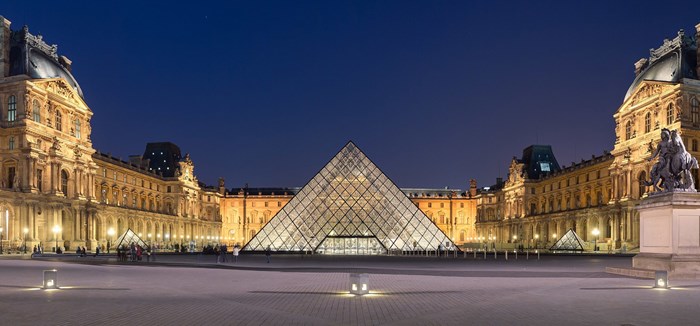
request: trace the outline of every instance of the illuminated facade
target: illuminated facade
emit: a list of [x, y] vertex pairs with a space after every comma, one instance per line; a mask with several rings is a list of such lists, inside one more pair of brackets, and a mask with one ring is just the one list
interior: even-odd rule
[[47, 251], [56, 245], [73, 250], [79, 245], [94, 250], [98, 245], [105, 246], [129, 228], [155, 243], [166, 246], [191, 240], [219, 236], [221, 228], [219, 202], [222, 196], [218, 189], [202, 188], [194, 175], [194, 165], [187, 155], [183, 158], [168, 157], [167, 161], [172, 163], [173, 171], [163, 172], [148, 166], [155, 160], [147, 155], [132, 157], [129, 162], [96, 152], [90, 139], [92, 111], [85, 102], [79, 85], [70, 72], [72, 63], [68, 58], [58, 55], [56, 46], [46, 44], [42, 37], [30, 34], [27, 27], [13, 32], [7, 19], [0, 17], [0, 156], [0, 224], [4, 248], [18, 248], [26, 243], [30, 250], [35, 245], [42, 243]]
[[[700, 54], [696, 46], [700, 41], [700, 23], [693, 38], [681, 31], [671, 40], [665, 40], [661, 47], [650, 50], [650, 56], [635, 63], [635, 79], [614, 116], [616, 138], [613, 150], [569, 166], [535, 174], [529, 173], [540, 162], [526, 155], [511, 162], [508, 179], [475, 196], [478, 203], [477, 242], [488, 242], [485, 238], [496, 236], [495, 246], [549, 247], [571, 227], [585, 241], [584, 248], [591, 251], [596, 239], [601, 250], [634, 249], [639, 247], [639, 216], [634, 207], [652, 190], [639, 182], [647, 179], [653, 163], [649, 160], [660, 138], [660, 128], [678, 129], [689, 152], [696, 157], [700, 154], [698, 143], [700, 139]], [[592, 235], [593, 229], [598, 229], [599, 236]], [[696, 169], [693, 176], [697, 181], [698, 174]]]

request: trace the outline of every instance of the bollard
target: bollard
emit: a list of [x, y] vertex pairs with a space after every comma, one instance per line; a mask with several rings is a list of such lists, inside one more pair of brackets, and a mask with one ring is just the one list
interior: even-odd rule
[[538, 250], [536, 250], [537, 256], [537, 260], [540, 260], [540, 254]]
[[473, 250], [474, 259], [476, 259], [476, 257], [477, 251], [475, 250]]
[[518, 255], [517, 250], [514, 250], [515, 256], [516, 261], [518, 259]]
[[482, 259], [486, 260], [486, 253], [487, 255], [485, 248], [483, 252], [485, 254], [483, 256], [485, 257]]
[[526, 253], [526, 260], [529, 260], [529, 250], [527, 250]]
[[506, 249], [504, 252], [505, 256], [505, 259], [507, 262], [508, 258], [508, 252]]
[[497, 252], [494, 248], [494, 259], [497, 260]]

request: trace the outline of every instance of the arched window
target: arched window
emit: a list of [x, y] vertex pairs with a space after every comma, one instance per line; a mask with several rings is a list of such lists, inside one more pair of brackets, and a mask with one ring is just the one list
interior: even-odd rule
[[691, 110], [691, 115], [692, 123], [699, 123], [700, 121], [700, 101], [697, 100], [697, 98], [693, 97], [690, 102]]
[[62, 169], [61, 174], [61, 190], [63, 193], [63, 194], [67, 196], [68, 194], [68, 175], [66, 171]]
[[673, 123], [674, 119], [673, 115], [674, 115], [673, 105], [674, 104], [670, 103], [667, 108], [667, 125], [669, 125]]
[[631, 139], [631, 121], [627, 121], [625, 127], [625, 139], [627, 140]]
[[33, 110], [32, 108], [33, 114], [33, 121], [39, 123], [41, 122], [41, 118], [40, 105], [38, 100], [34, 100], [33, 103]]
[[645, 116], [645, 133], [649, 133], [651, 130], [651, 114], [649, 111]]
[[58, 131], [62, 131], [62, 117], [61, 112], [57, 110], [56, 113], [55, 123], [55, 127]]
[[79, 139], [81, 138], [81, 123], [79, 119], [76, 119], [75, 122], [75, 137]]
[[15, 139], [14, 137], [10, 137], [9, 140], [8, 148], [9, 150], [13, 150], [15, 147]]
[[12, 94], [8, 99], [8, 111], [7, 120], [8, 122], [12, 122], [16, 120], [16, 97]]

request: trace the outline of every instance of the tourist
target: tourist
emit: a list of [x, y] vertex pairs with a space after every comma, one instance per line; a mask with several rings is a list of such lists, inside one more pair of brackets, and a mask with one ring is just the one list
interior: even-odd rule
[[96, 249], [95, 253], [93, 257], [97, 257], [99, 255], [100, 251], [100, 246], [97, 246]]
[[223, 263], [226, 263], [227, 261], [226, 254], [227, 256], [227, 248], [226, 244], [223, 244], [221, 248], [222, 260]]
[[132, 242], [130, 246], [130, 261], [136, 261], [136, 248], [135, 243]]
[[214, 253], [216, 256], [216, 263], [219, 264], [220, 262], [220, 257], [221, 253], [219, 249], [219, 248], [218, 244], [214, 249]]
[[271, 253], [271, 249], [269, 245], [266, 249], [265, 254], [267, 259], [267, 263], [270, 263]]
[[136, 246], [136, 251], [137, 261], [141, 261], [142, 259], [142, 247], [139, 245]]
[[240, 250], [238, 246], [239, 245], [235, 245], [233, 249], [233, 253], [234, 263], [237, 262], [239, 254], [239, 250]]

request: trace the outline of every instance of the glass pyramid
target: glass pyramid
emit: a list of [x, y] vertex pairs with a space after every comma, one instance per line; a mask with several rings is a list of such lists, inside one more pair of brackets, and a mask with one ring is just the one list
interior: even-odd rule
[[437, 250], [440, 244], [443, 248], [452, 246], [451, 240], [352, 142], [348, 142], [251, 240], [244, 246], [243, 250], [262, 251], [269, 247], [271, 251], [300, 252], [308, 251], [327, 254], [353, 254], [360, 255], [379, 254], [394, 250]]
[[583, 251], [582, 240], [576, 233], [573, 229], [569, 229], [549, 250], [570, 251]]
[[125, 233], [118, 237], [118, 238], [114, 244], [113, 243], [114, 248], [118, 248], [120, 245], [124, 245], [125, 247], [129, 247], [132, 242], [137, 245], [141, 246], [143, 248], [147, 248], [147, 246], [145, 242], [136, 234], [129, 228]]

